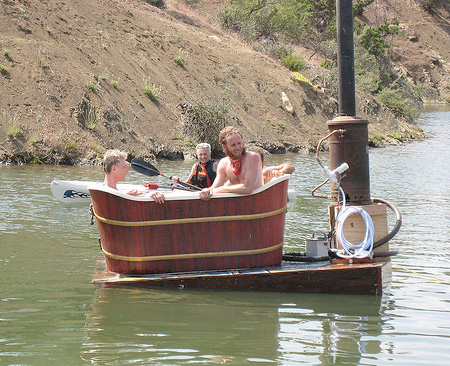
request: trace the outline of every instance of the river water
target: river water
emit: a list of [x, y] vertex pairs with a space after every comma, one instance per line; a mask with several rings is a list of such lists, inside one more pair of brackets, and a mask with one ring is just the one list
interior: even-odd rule
[[[383, 296], [266, 293], [219, 291], [110, 289], [95, 288], [91, 283], [96, 260], [100, 253], [97, 227], [91, 226], [87, 205], [63, 205], [52, 198], [49, 184], [54, 178], [74, 180], [102, 180], [101, 167], [0, 166], [0, 365], [336, 365], [450, 365], [450, 277], [448, 248], [450, 244], [449, 174], [447, 164], [450, 160], [450, 114], [448, 110], [423, 113], [417, 121], [430, 138], [406, 145], [370, 150], [371, 195], [393, 201], [403, 214], [403, 226], [389, 247], [400, 252], [392, 261], [393, 281]], [[290, 186], [298, 192], [298, 198], [288, 204], [285, 251], [303, 251], [305, 239], [315, 230], [327, 230], [327, 200], [312, 198], [310, 191], [324, 179], [313, 155], [293, 154], [268, 157], [268, 165], [290, 160], [297, 168]], [[187, 175], [192, 161], [179, 162], [158, 162], [157, 167], [165, 174]], [[130, 171], [128, 181], [138, 183], [148, 182], [144, 176]], [[162, 177], [152, 182], [168, 183]], [[323, 187], [323, 194], [329, 193], [329, 187]]]

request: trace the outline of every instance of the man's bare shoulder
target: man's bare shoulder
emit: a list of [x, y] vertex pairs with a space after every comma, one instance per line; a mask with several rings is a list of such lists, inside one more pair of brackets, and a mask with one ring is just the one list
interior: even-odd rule
[[218, 165], [223, 166], [223, 165], [227, 165], [229, 162], [229, 158], [227, 157], [223, 157], [225, 158], [220, 159], [218, 163]]
[[247, 151], [246, 154], [246, 160], [249, 162], [254, 163], [259, 161], [260, 159], [260, 157], [258, 153], [251, 151]]

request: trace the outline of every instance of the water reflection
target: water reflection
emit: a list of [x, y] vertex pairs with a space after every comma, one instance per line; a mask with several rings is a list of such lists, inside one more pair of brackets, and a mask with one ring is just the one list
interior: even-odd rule
[[253, 364], [287, 364], [294, 362], [334, 364], [344, 363], [358, 365], [364, 354], [375, 355], [381, 351], [380, 341], [375, 338], [382, 332], [381, 301], [380, 297], [337, 295], [331, 303], [328, 295], [311, 295], [233, 292], [177, 291], [98, 288], [95, 293], [92, 311], [87, 317], [86, 338], [81, 351], [83, 360], [96, 364], [119, 364], [126, 359], [128, 364], [222, 364], [231, 363], [236, 365]]

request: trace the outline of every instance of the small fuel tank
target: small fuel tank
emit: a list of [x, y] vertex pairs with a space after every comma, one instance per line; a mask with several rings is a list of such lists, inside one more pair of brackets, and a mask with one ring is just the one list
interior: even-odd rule
[[306, 244], [306, 257], [321, 257], [328, 256], [329, 240], [326, 234], [322, 232], [314, 231], [311, 237], [305, 240]]

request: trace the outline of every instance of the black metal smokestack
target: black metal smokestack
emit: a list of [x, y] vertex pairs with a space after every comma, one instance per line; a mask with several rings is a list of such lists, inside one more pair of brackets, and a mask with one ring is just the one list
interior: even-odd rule
[[336, 6], [337, 24], [338, 61], [339, 75], [339, 115], [344, 116], [356, 116], [355, 91], [354, 54], [353, 25], [353, 11], [352, 0], [337, 0]]
[[[346, 176], [341, 182], [341, 186], [346, 194], [348, 204], [371, 204], [369, 172], [368, 125], [369, 121], [356, 116], [354, 57], [353, 28], [352, 0], [336, 0], [339, 83], [339, 116], [327, 122], [329, 131], [340, 130], [345, 132], [341, 134], [334, 134], [330, 139], [330, 169], [334, 169], [346, 162], [350, 168], [345, 172]], [[334, 201], [338, 201], [338, 191], [336, 186], [332, 185], [332, 196]]]

